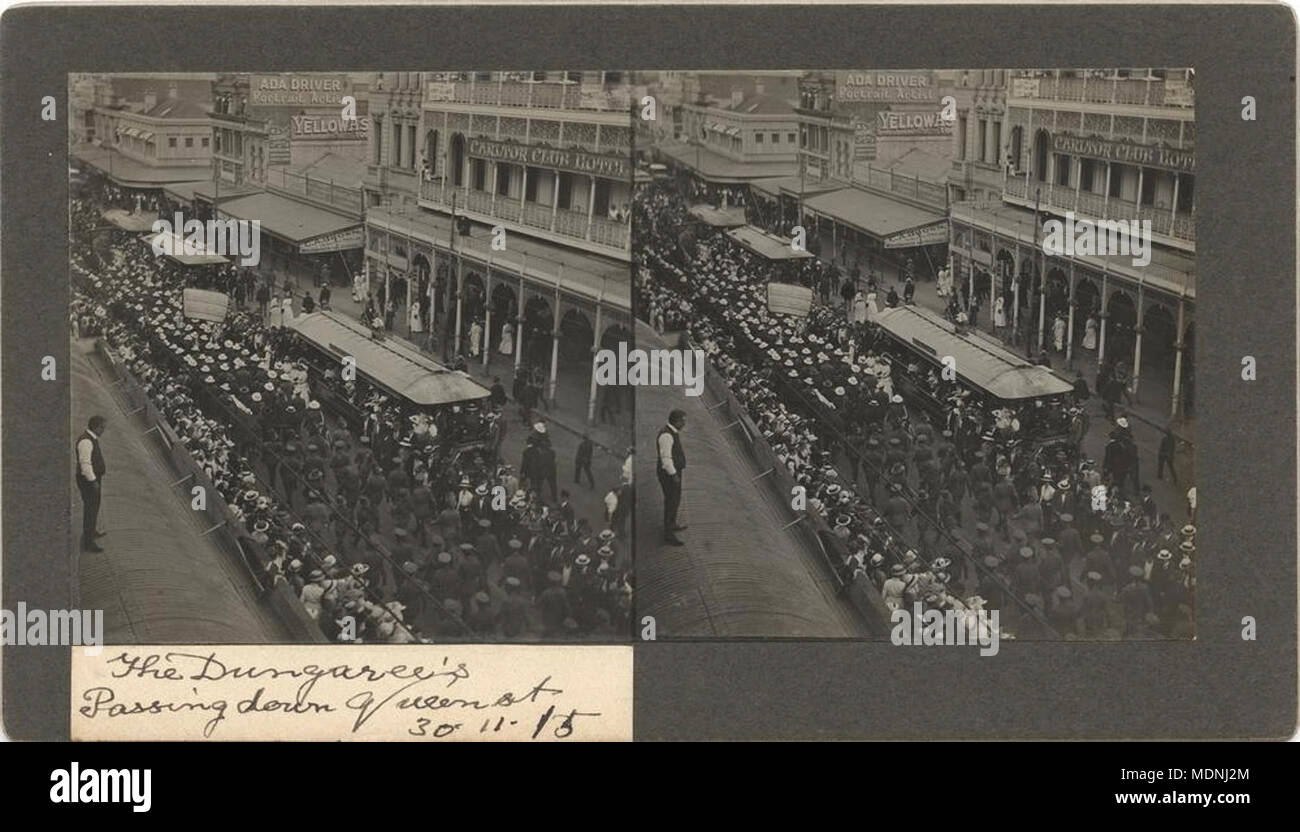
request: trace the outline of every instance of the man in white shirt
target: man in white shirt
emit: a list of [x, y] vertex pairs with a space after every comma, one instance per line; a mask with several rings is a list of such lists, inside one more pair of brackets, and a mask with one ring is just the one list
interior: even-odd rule
[[668, 423], [657, 435], [657, 474], [664, 496], [664, 543], [675, 546], [686, 545], [675, 534], [687, 528], [677, 524], [677, 514], [681, 499], [682, 487], [682, 476], [686, 463], [685, 453], [681, 443], [680, 434], [685, 425], [686, 415], [683, 410], [675, 409], [669, 413]]
[[82, 551], [99, 552], [104, 551], [96, 542], [96, 538], [102, 537], [104, 533], [97, 531], [97, 521], [102, 493], [102, 483], [106, 468], [99, 441], [106, 425], [105, 417], [95, 414], [89, 421], [88, 428], [78, 439], [75, 446], [77, 461], [76, 481], [83, 501], [83, 528], [81, 545]]

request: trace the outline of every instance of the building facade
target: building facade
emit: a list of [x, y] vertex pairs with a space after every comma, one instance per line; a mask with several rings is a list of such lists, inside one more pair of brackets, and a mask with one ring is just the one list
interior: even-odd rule
[[261, 185], [265, 184], [268, 161], [268, 120], [256, 115], [249, 105], [249, 79], [247, 75], [226, 75], [213, 82], [212, 91], [212, 105], [209, 114], [212, 124], [212, 180], [237, 185], [250, 184]]
[[821, 255], [837, 263], [844, 271], [883, 280], [936, 274], [945, 262], [946, 229], [941, 229], [947, 205], [946, 182], [951, 160], [951, 126], [939, 121], [941, 97], [952, 86], [948, 74], [929, 72], [817, 71], [805, 73], [800, 81], [798, 107], [800, 146], [799, 172], [797, 176], [754, 182], [752, 188], [760, 217], [797, 218], [800, 225], [814, 230]]
[[1008, 71], [998, 70], [961, 70], [951, 92], [956, 102], [956, 123], [953, 129], [953, 159], [948, 181], [949, 202], [997, 202], [1001, 200], [1007, 155], [1004, 139], [1007, 116], [1006, 92]]
[[176, 85], [172, 84], [160, 93], [152, 89], [145, 93], [137, 109], [127, 104], [106, 104], [96, 107], [94, 134], [123, 156], [147, 166], [158, 168], [207, 168], [211, 163], [211, 134], [206, 103], [179, 97]]
[[[1100, 367], [1109, 363], [1131, 377], [1130, 392], [1137, 398], [1165, 403], [1176, 418], [1192, 411], [1195, 272], [1194, 174], [1195, 170], [1194, 76], [1190, 70], [1118, 69], [1009, 72], [1003, 150], [1006, 159], [1001, 204], [954, 203], [951, 238], [956, 279], [985, 304], [1000, 296], [1012, 311], [1011, 325], [1030, 348], [1051, 346], [1058, 317], [1065, 324], [1064, 353], [1069, 362], [1084, 353]], [[1150, 223], [1149, 263], [1139, 263], [1133, 256], [1095, 253], [1057, 254], [1045, 252], [1043, 223], [1052, 218], [1097, 223]]]
[[798, 117], [790, 103], [766, 93], [764, 84], [759, 80], [754, 92], [748, 94], [741, 88], [732, 89], [727, 99], [700, 99], [683, 105], [683, 126], [687, 134], [693, 137], [706, 149], [740, 163], [797, 163], [799, 149], [798, 138]]
[[[402, 312], [394, 317], [395, 330], [426, 339], [449, 358], [459, 352], [486, 368], [507, 365], [542, 382], [547, 398], [583, 396], [594, 419], [598, 393], [591, 367], [595, 349], [631, 338], [630, 277], [632, 159], [631, 100], [621, 72], [382, 73], [374, 77], [365, 95], [373, 124], [364, 187], [366, 234], [366, 267], [371, 293]], [[467, 235], [455, 227], [468, 222]]]

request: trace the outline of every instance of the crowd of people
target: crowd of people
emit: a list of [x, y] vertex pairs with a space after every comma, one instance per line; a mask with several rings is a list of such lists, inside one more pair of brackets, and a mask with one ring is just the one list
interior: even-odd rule
[[[661, 179], [637, 195], [638, 227], [653, 230], [637, 238], [637, 313], [658, 329], [683, 329], [693, 345], [704, 350], [793, 478], [806, 488], [810, 513], [819, 516], [843, 543], [845, 581], [869, 581], [889, 609], [999, 609], [1005, 637], [1190, 638], [1196, 555], [1194, 517], [1181, 527], [1159, 508], [1138, 474], [1137, 449], [1126, 417], [1115, 417], [1100, 463], [1087, 453], [1086, 385], [1069, 394], [1015, 404], [992, 399], [891, 340], [873, 320], [877, 307], [875, 285], [820, 288], [829, 270], [815, 258], [793, 266], [768, 262], [717, 231], [703, 230], [693, 246], [682, 246], [679, 233], [687, 224], [688, 193]], [[773, 279], [813, 287], [817, 301], [807, 318], [772, 313], [767, 306], [767, 283]], [[891, 287], [886, 306], [907, 302]]]
[[554, 455], [545, 423], [532, 424], [519, 470], [498, 456], [507, 423], [505, 391], [496, 383], [488, 398], [425, 411], [320, 362], [285, 325], [294, 318], [293, 306], [234, 303], [220, 323], [185, 317], [182, 289], [202, 286], [235, 294], [246, 273], [233, 269], [185, 269], [154, 255], [142, 241], [98, 248], [91, 243], [100, 212], [113, 194], [73, 200], [73, 296], [69, 321], [79, 337], [101, 336], [123, 361], [227, 505], [244, 542], [266, 565], [266, 585], [287, 583], [328, 638], [340, 641], [380, 642], [618, 638], [629, 629], [633, 584], [631, 557], [617, 531], [619, 517], [595, 525], [575, 512], [566, 492], [555, 490]]

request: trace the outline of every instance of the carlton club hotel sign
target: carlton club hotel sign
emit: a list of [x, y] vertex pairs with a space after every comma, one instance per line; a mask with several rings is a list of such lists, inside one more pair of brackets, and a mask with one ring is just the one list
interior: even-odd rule
[[1055, 134], [1052, 138], [1052, 147], [1055, 152], [1099, 159], [1118, 163], [1159, 168], [1178, 172], [1191, 173], [1195, 168], [1195, 156], [1193, 151], [1155, 145], [1144, 145], [1131, 142], [1110, 140], [1098, 137], [1083, 137], [1066, 134]]
[[468, 152], [470, 156], [523, 165], [556, 169], [564, 171], [611, 179], [628, 179], [632, 175], [628, 159], [623, 156], [602, 155], [574, 148], [555, 148], [476, 138], [471, 138], [468, 144]]

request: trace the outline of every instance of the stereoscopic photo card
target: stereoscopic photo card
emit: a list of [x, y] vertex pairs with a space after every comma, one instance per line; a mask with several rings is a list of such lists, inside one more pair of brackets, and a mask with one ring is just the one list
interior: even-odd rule
[[[218, 7], [15, 8], [4, 15], [4, 719], [9, 736], [111, 744], [130, 741], [622, 741], [642, 739], [1281, 739], [1295, 731], [1295, 21], [1281, 6], [703, 5], [240, 7], [242, 37]], [[273, 34], [292, 20], [322, 34], [300, 50]], [[81, 762], [57, 802], [92, 802], [72, 782], [100, 771]]]

